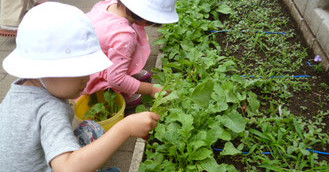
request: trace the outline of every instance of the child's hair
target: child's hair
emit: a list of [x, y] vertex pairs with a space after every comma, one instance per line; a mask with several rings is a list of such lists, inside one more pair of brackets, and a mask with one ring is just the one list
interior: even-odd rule
[[142, 18], [130, 10], [119, 0], [118, 0], [117, 5], [120, 6], [124, 6], [126, 9], [127, 15], [131, 16], [135, 21], [146, 21], [149, 26], [158, 27], [162, 26], [162, 24], [158, 23], [151, 22]]

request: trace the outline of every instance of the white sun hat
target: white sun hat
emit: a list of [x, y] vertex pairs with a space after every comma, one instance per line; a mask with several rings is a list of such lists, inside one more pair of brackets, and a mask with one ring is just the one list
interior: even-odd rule
[[148, 21], [149, 21], [162, 24], [173, 23], [177, 22], [179, 19], [176, 9], [176, 4], [177, 0], [137, 0], [139, 1], [133, 0], [121, 0], [122, 3], [131, 11], [140, 17]]
[[108, 58], [102, 51], [94, 28], [85, 14], [79, 9], [69, 5], [56, 2], [46, 2], [31, 9], [24, 17], [18, 28], [16, 40], [16, 49], [12, 52], [4, 59], [3, 64], [4, 69], [11, 75], [22, 78], [66, 77], [73, 77], [86, 76], [103, 70], [111, 66], [112, 62]]

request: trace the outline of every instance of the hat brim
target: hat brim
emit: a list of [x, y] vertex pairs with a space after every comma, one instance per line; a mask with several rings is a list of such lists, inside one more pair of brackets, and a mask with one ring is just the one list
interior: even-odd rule
[[126, 0], [121, 0], [121, 1], [127, 8], [140, 17], [148, 21], [161, 24], [166, 24], [175, 23], [179, 21], [179, 17], [176, 11], [177, 10], [175, 10], [164, 12], [157, 11], [156, 9], [149, 8], [148, 9], [146, 5], [144, 8], [141, 6], [136, 6], [136, 1]]
[[90, 75], [101, 71], [111, 66], [112, 62], [108, 58], [101, 50], [94, 52], [94, 53], [82, 56], [66, 58], [53, 60], [50, 59], [46, 60], [34, 59], [30, 59], [24, 58], [16, 49], [6, 57], [3, 62], [3, 66], [5, 70], [10, 74], [17, 77], [22, 78], [35, 78], [58, 77], [77, 77]]

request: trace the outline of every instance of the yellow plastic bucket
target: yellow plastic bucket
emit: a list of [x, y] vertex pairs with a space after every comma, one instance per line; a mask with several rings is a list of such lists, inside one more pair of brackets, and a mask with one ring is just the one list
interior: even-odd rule
[[[107, 131], [108, 130], [115, 124], [124, 118], [124, 112], [126, 105], [125, 101], [122, 95], [117, 93], [115, 93], [119, 96], [117, 96], [115, 102], [121, 106], [121, 108], [115, 115], [110, 118], [109, 119], [97, 122], [99, 124]], [[90, 95], [82, 95], [78, 100], [76, 104], [75, 111], [75, 115], [79, 123], [81, 123], [82, 122], [85, 115], [88, 111], [90, 108], [88, 104], [90, 99]], [[103, 91], [99, 91], [95, 94], [97, 94], [98, 102], [100, 102], [104, 101], [104, 93]]]

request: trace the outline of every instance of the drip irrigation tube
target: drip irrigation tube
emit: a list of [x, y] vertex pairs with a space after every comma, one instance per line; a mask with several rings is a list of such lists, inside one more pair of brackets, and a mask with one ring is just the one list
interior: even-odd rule
[[[329, 155], [329, 153], [327, 152], [323, 152], [310, 149], [305, 149], [308, 151], [316, 153], [325, 155]], [[216, 148], [212, 148], [213, 150], [218, 151], [223, 151], [223, 149]], [[271, 152], [262, 152], [262, 154], [267, 155], [271, 154]], [[249, 152], [242, 152], [242, 154], [249, 154]]]
[[[263, 31], [255, 31], [255, 33], [259, 33], [260, 32], [268, 34], [280, 34], [284, 35], [288, 34], [285, 32], [277, 32]], [[212, 33], [223, 33], [232, 32], [229, 30], [221, 30], [217, 31], [209, 31]], [[241, 32], [246, 33], [246, 32], [249, 33], [251, 32], [252, 34], [252, 31], [242, 30], [241, 31]]]
[[[214, 150], [219, 151], [223, 151], [223, 149], [215, 148], [211, 148]], [[263, 152], [261, 153], [266, 155], [268, 154], [271, 154], [271, 152]], [[249, 154], [249, 152], [242, 152], [242, 154]]]
[[[270, 76], [270, 78], [282, 78], [286, 77], [301, 78], [310, 78], [313, 76], [309, 75], [296, 75], [294, 76]], [[256, 76], [251, 76], [242, 75], [240, 76], [245, 77], [248, 78], [246, 77], [251, 78], [256, 78]], [[226, 75], [229, 76], [233, 76], [231, 75]]]
[[[295, 75], [293, 76], [270, 76], [270, 78], [282, 78], [286, 77], [301, 78], [310, 78], [313, 76], [309, 75]], [[245, 75], [240, 75], [240, 76], [248, 78], [257, 78], [257, 76], [251, 76], [253, 75], [249, 76]], [[176, 68], [173, 67], [170, 69], [174, 70]], [[233, 75], [227, 75], [226, 76], [230, 77]], [[258, 76], [261, 78], [262, 78], [262, 76]]]
[[312, 152], [325, 155], [329, 155], [329, 153], [327, 152], [323, 152], [310, 149], [305, 149], [307, 150], [311, 152]]
[[309, 66], [311, 66], [313, 65], [308, 61], [307, 62]]

